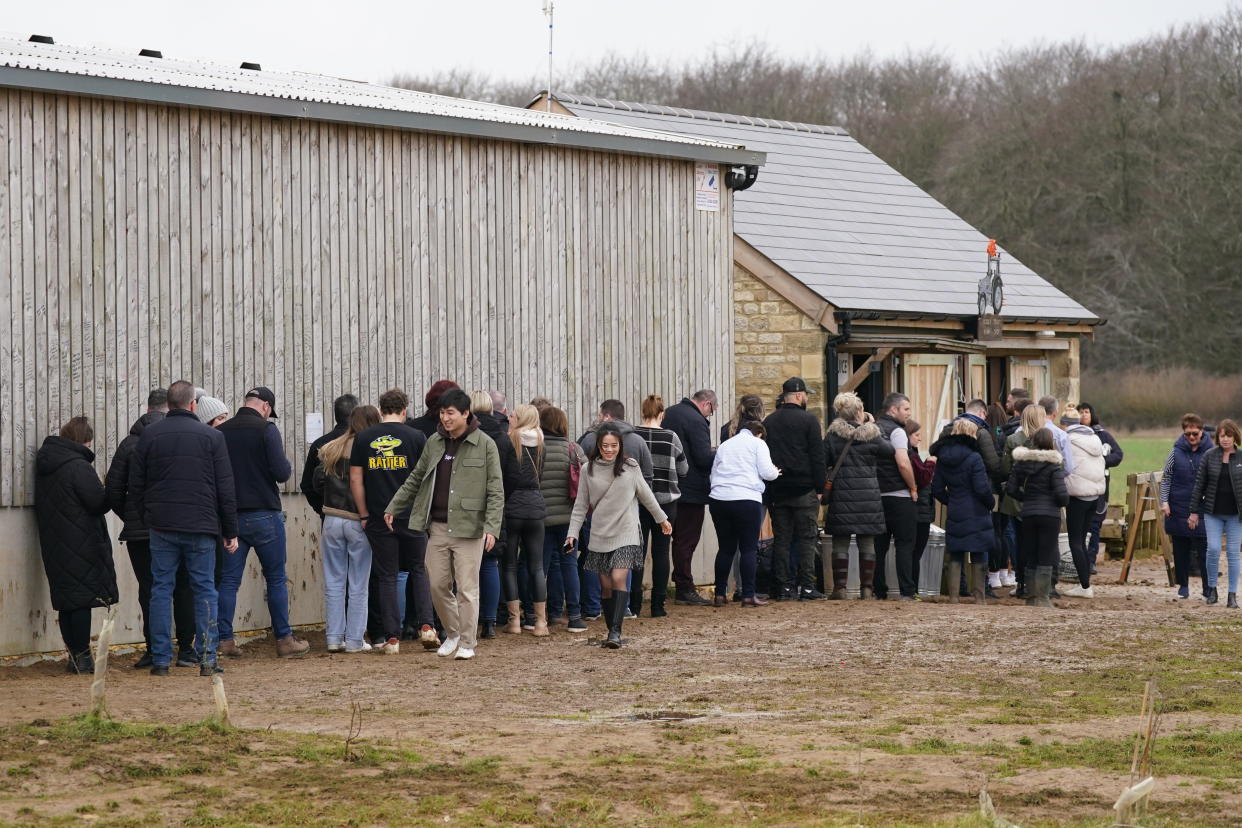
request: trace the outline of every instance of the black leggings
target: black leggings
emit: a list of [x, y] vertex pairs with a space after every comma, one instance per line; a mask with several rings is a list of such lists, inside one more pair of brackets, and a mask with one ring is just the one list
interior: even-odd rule
[[1096, 499], [1084, 500], [1072, 496], [1066, 508], [1066, 519], [1069, 543], [1073, 560], [1080, 585], [1084, 588], [1090, 587], [1090, 573], [1091, 563], [1087, 555], [1087, 539], [1096, 507]]
[[1009, 563], [1008, 546], [1006, 538], [1006, 529], [1009, 517], [999, 512], [992, 512], [994, 539], [993, 550], [988, 559], [990, 572], [998, 572], [1008, 567]]
[[543, 519], [507, 518], [507, 540], [504, 555], [502, 573], [506, 601], [516, 601], [521, 599], [518, 579], [519, 559], [524, 561], [530, 582], [530, 600], [535, 603], [545, 603], [547, 599], [547, 577], [542, 563], [544, 545], [545, 527]]
[[1061, 522], [1060, 517], [1036, 516], [1029, 516], [1022, 519], [1022, 530], [1021, 534], [1022, 556], [1026, 568], [1047, 567], [1056, 567], [1059, 563], [1059, 537]]
[[1207, 555], [1206, 536], [1192, 537], [1172, 535], [1170, 539], [1173, 547], [1175, 570], [1175, 579], [1180, 587], [1188, 589], [1192, 559], [1197, 562], [1200, 577], [1205, 593], [1207, 588]]
[[91, 608], [87, 607], [65, 611], [60, 611], [58, 615], [58, 621], [62, 636], [71, 655], [77, 655], [90, 650]]

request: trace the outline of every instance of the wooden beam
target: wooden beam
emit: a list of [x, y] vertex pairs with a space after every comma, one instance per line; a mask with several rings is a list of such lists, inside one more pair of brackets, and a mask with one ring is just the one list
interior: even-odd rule
[[877, 361], [881, 362], [885, 359], [893, 352], [894, 348], [881, 348], [870, 354], [860, 367], [854, 371], [847, 382], [841, 387], [840, 392], [854, 391], [862, 382], [870, 370], [870, 365]]
[[822, 328], [832, 333], [839, 332], [834, 314], [837, 309], [817, 293], [769, 259], [742, 238], [734, 234], [734, 263], [745, 270], [769, 288], [780, 295]]
[[[1142, 516], [1139, 510], [1144, 508], [1143, 504], [1149, 488], [1149, 483], [1145, 480], [1134, 480], [1134, 486], [1130, 489], [1134, 493], [1131, 499], [1133, 507], [1131, 511], [1132, 517], [1128, 530], [1122, 565], [1118, 583], [1124, 585], [1127, 581], [1142, 521]], [[1137, 478], [1133, 474], [1131, 478]]]

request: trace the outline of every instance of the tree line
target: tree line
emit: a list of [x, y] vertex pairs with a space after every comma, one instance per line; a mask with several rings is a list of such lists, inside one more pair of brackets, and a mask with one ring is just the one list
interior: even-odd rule
[[[610, 55], [561, 76], [559, 88], [579, 94], [839, 126], [974, 226], [997, 238], [1024, 263], [1108, 321], [1085, 350], [1084, 359], [1095, 372], [1118, 366], [1157, 368], [1189, 366], [1217, 374], [1234, 370], [1233, 311], [1242, 295], [1242, 6], [1234, 5], [1217, 17], [1116, 47], [1096, 48], [1079, 41], [1043, 44], [997, 53], [974, 66], [961, 66], [942, 53], [926, 52], [880, 58], [866, 52], [845, 58], [786, 59], [763, 42], [718, 48], [699, 61], [662, 63], [648, 57]], [[397, 76], [396, 85], [456, 96], [524, 106], [545, 83], [540, 79], [504, 79], [459, 69], [427, 77]]]

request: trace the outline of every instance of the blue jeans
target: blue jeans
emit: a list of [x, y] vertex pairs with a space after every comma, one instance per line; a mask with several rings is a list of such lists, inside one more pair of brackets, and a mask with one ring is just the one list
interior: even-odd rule
[[361, 525], [360, 521], [327, 514], [323, 523], [321, 539], [325, 602], [325, 639], [329, 646], [349, 645], [353, 647], [361, 647], [367, 619], [371, 549]]
[[1224, 515], [1204, 514], [1203, 520], [1207, 538], [1207, 585], [1216, 588], [1219, 574], [1221, 542], [1223, 537], [1227, 543], [1226, 552], [1228, 567], [1228, 592], [1235, 594], [1238, 590], [1240, 558], [1240, 546], [1242, 546], [1242, 521], [1237, 514]]
[[579, 532], [578, 543], [578, 556], [575, 564], [579, 575], [581, 612], [585, 616], [599, 616], [602, 612], [602, 588], [598, 573], [586, 571], [582, 566], [589, 547], [590, 531], [590, 523], [589, 519], [583, 523]]
[[[563, 548], [568, 532], [568, 524], [546, 527], [544, 546], [544, 563], [547, 570], [548, 596], [548, 619], [560, 618], [563, 610], [566, 618], [572, 620], [581, 619], [580, 592], [580, 583], [577, 558], [574, 554], [565, 552]], [[594, 581], [598, 586], [598, 577]]]
[[152, 581], [150, 626], [153, 664], [165, 668], [172, 662], [172, 641], [171, 634], [172, 600], [178, 568], [184, 565], [189, 578], [193, 601], [196, 630], [196, 645], [203, 649], [197, 654], [209, 664], [216, 663], [217, 639], [215, 569], [217, 539], [213, 535], [150, 530], [150, 545]]
[[276, 511], [248, 511], [239, 513], [238, 550], [234, 553], [225, 555], [219, 590], [219, 637], [222, 642], [234, 639], [233, 621], [238, 592], [245, 570], [249, 552], [253, 549], [258, 557], [266, 584], [266, 596], [274, 636], [279, 640], [292, 634], [288, 618], [288, 592], [286, 570], [286, 535], [283, 513]]
[[495, 557], [484, 557], [481, 562], [479, 579], [480, 607], [480, 621], [488, 621], [495, 622], [501, 590], [500, 559]]

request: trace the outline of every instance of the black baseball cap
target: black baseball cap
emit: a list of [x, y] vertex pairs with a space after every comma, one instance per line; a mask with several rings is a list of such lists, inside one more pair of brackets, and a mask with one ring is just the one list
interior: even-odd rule
[[782, 393], [793, 393], [804, 392], [810, 394], [817, 393], [808, 388], [803, 379], [799, 377], [791, 377], [784, 382], [782, 388]]
[[272, 409], [270, 416], [273, 418], [277, 418], [275, 407], [276, 402], [275, 395], [269, 387], [259, 386], [251, 389], [243, 396], [246, 398], [257, 398], [267, 403]]

